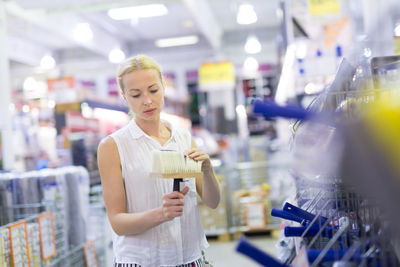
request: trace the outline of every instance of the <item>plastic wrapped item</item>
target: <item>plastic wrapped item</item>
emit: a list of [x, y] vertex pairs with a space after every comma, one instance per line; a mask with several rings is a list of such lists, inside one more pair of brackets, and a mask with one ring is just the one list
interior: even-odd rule
[[87, 238], [86, 236], [88, 225], [89, 203], [89, 176], [86, 170], [82, 167], [75, 168], [71, 168], [65, 167], [66, 172], [65, 177], [67, 189], [68, 199], [68, 243], [70, 248], [72, 248], [86, 242]]
[[14, 215], [14, 211], [12, 207], [13, 203], [12, 189], [12, 185], [13, 175], [9, 173], [1, 173], [0, 176], [0, 214], [1, 212], [0, 221], [0, 225], [3, 225], [13, 221]]

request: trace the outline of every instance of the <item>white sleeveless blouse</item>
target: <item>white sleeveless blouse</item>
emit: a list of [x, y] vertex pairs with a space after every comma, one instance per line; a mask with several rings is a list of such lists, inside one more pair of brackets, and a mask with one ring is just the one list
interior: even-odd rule
[[[115, 261], [119, 263], [136, 263], [143, 267], [154, 266], [175, 266], [195, 261], [201, 257], [201, 251], [209, 247], [203, 230], [197, 204], [195, 179], [184, 179], [185, 183], [181, 183], [181, 188], [188, 186], [191, 190], [185, 195], [183, 215], [172, 220], [161, 224], [138, 235], [120, 236], [113, 232], [113, 246]], [[118, 147], [126, 193], [128, 213], [141, 212], [160, 207], [162, 203], [162, 196], [173, 191], [173, 179], [160, 179], [148, 177], [151, 170], [151, 156], [153, 150], [169, 149], [183, 152], [191, 148], [191, 135], [187, 130], [175, 128], [167, 122], [163, 121], [171, 131], [171, 138], [163, 145], [143, 132], [133, 118], [128, 125], [110, 135], [115, 141]]]

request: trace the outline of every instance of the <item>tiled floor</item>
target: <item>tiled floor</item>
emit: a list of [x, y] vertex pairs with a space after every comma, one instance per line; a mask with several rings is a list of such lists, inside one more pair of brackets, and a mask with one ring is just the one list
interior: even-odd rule
[[[209, 240], [210, 247], [206, 251], [206, 258], [212, 262], [214, 267], [251, 267], [262, 266], [243, 255], [235, 251], [235, 248], [238, 241], [220, 242]], [[270, 237], [264, 237], [257, 236], [253, 237], [248, 237], [248, 239], [252, 244], [271, 255], [276, 256], [276, 251], [275, 245], [278, 240]]]

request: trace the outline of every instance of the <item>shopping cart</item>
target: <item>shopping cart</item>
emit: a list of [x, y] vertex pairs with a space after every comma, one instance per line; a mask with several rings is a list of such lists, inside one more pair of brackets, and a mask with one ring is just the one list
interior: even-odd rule
[[[337, 103], [357, 103], [356, 108], [352, 108], [351, 112], [342, 106], [339, 113], [329, 112], [320, 113], [295, 107], [283, 107], [270, 102], [254, 102], [254, 110], [268, 116], [272, 115], [301, 120], [298, 127], [292, 147], [295, 161], [292, 165], [291, 171], [296, 183], [297, 192], [294, 203], [285, 203], [282, 209], [272, 209], [272, 215], [285, 219], [286, 225], [284, 231], [285, 237], [295, 239], [290, 255], [282, 262], [273, 258], [252, 246], [244, 239], [240, 240], [237, 250], [248, 255], [265, 266], [279, 266], [293, 264], [303, 261], [307, 261], [313, 266], [326, 265], [353, 264], [363, 266], [399, 266], [399, 261], [396, 255], [398, 243], [398, 233], [395, 229], [396, 221], [383, 207], [394, 204], [386, 202], [388, 198], [381, 198], [379, 194], [365, 194], [364, 186], [360, 186], [360, 179], [355, 179], [353, 170], [362, 167], [349, 159], [343, 164], [343, 155], [348, 148], [342, 146], [341, 141], [348, 136], [343, 135], [343, 130], [349, 125], [359, 125], [350, 119], [358, 117], [358, 103], [370, 104], [386, 95], [399, 96], [399, 90], [366, 90], [358, 92], [342, 92], [330, 94], [330, 99], [334, 98]], [[379, 192], [381, 187], [375, 189]], [[389, 192], [393, 195], [393, 190]]]

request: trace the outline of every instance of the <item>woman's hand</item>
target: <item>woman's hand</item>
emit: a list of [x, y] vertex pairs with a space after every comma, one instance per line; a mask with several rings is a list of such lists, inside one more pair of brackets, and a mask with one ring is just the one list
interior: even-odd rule
[[192, 148], [185, 153], [185, 155], [192, 159], [196, 161], [202, 161], [202, 172], [212, 169], [211, 163], [209, 155], [200, 149], [200, 148], [195, 147], [193, 148]]
[[173, 193], [165, 194], [163, 197], [162, 212], [164, 218], [169, 221], [176, 217], [182, 216], [183, 212], [184, 200], [184, 196], [186, 195], [190, 188], [186, 186], [183, 190], [179, 192], [177, 191], [171, 192]]

